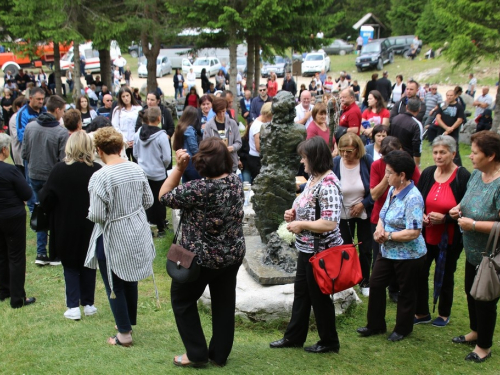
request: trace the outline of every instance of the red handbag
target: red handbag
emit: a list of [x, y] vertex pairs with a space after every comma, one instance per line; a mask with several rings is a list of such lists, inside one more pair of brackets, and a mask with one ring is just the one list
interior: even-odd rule
[[[337, 246], [318, 252], [319, 240], [315, 235], [314, 244], [315, 254], [309, 260], [313, 269], [313, 273], [316, 281], [322, 293], [331, 295], [342, 291], [357, 285], [363, 279], [359, 259], [356, 248], [354, 244], [348, 244]], [[320, 219], [320, 209], [318, 199], [316, 199], [316, 220]]]
[[314, 276], [323, 294], [334, 294], [352, 287], [358, 284], [363, 279], [358, 256], [355, 245], [351, 244], [336, 246], [314, 254], [309, 260], [313, 269]]

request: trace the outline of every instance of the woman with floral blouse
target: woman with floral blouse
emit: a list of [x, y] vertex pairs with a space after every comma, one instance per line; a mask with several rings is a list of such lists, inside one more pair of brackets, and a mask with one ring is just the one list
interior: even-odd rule
[[424, 202], [421, 194], [412, 180], [415, 169], [415, 164], [412, 157], [404, 151], [397, 150], [387, 154], [383, 159], [386, 164], [385, 177], [390, 187], [385, 203], [380, 212], [379, 219], [374, 235], [374, 240], [381, 245], [379, 254], [375, 263], [370, 280], [370, 291], [366, 326], [356, 330], [363, 337], [385, 333], [387, 329], [385, 317], [386, 309], [386, 289], [394, 277], [398, 283], [400, 292], [397, 304], [396, 326], [388, 338], [389, 341], [399, 341], [412, 332], [413, 328], [416, 305], [416, 281], [423, 266], [427, 250], [421, 233], [423, 222]]
[[[218, 137], [210, 137], [201, 141], [198, 153], [193, 158], [194, 166], [203, 179], [194, 180], [178, 186], [182, 176], [189, 163], [190, 157], [185, 149], [176, 150], [176, 166], [160, 190], [160, 202], [169, 207], [182, 210], [182, 233], [180, 245], [186, 249], [195, 253], [201, 266], [200, 276], [197, 280], [189, 283], [179, 283], [173, 280], [171, 286], [171, 301], [179, 333], [186, 349], [185, 354], [174, 357], [174, 365], [185, 367], [203, 367], [210, 361], [219, 366], [224, 366], [232, 348], [234, 336], [236, 275], [245, 255], [245, 245], [242, 223], [244, 215], [243, 208], [244, 195], [241, 182], [238, 176], [232, 172], [233, 161], [226, 145]], [[197, 302], [208, 284], [210, 289], [212, 308], [212, 337], [208, 348], [203, 332], [197, 307]]]

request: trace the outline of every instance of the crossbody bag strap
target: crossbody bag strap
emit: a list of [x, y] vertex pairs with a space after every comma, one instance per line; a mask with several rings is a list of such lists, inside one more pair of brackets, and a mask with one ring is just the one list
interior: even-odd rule
[[[499, 222], [495, 222], [490, 232], [488, 240], [486, 247], [486, 254], [489, 256], [493, 256], [495, 255], [495, 251], [497, 247], [500, 231], [500, 224]], [[493, 239], [493, 246], [490, 248], [491, 243]]]
[[181, 228], [182, 222], [183, 216], [184, 218], [185, 210], [182, 210], [181, 213], [179, 221], [176, 232], [174, 236], [173, 241], [174, 244], [177, 243], [178, 236]]

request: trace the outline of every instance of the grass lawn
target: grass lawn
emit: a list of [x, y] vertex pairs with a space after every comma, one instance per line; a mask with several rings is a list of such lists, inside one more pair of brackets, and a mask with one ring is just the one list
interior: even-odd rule
[[[8, 302], [0, 303], [0, 374], [124, 374], [195, 373], [193, 369], [180, 369], [172, 365], [173, 356], [185, 352], [177, 331], [169, 297], [170, 280], [165, 271], [166, 252], [172, 240], [172, 231], [164, 239], [155, 239], [157, 254], [154, 264], [156, 282], [160, 294], [161, 306], [157, 307], [152, 278], [140, 282], [138, 324], [134, 329], [134, 346], [130, 348], [114, 347], [106, 344], [107, 337], [114, 334], [114, 322], [99, 273], [97, 277], [96, 300], [97, 314], [78, 321], [67, 320], [62, 316], [65, 310], [64, 281], [61, 267], [46, 266], [42, 268], [35, 266], [36, 236], [28, 228], [27, 243], [27, 269], [26, 290], [28, 296], [37, 296], [37, 301], [34, 305], [15, 310], [11, 309]], [[366, 324], [367, 298], [361, 297], [363, 303], [350, 309], [347, 314], [336, 318], [341, 344], [340, 354], [313, 355], [298, 349], [270, 350], [269, 342], [282, 337], [287, 322], [253, 323], [238, 319], [233, 350], [225, 368], [210, 367], [203, 371], [207, 373], [242, 374], [415, 374], [498, 374], [500, 365], [500, 331], [494, 336], [493, 357], [483, 364], [468, 363], [463, 360], [471, 348], [451, 343], [451, 338], [468, 332], [467, 306], [463, 289], [463, 271], [465, 258], [462, 254], [456, 274], [455, 301], [449, 326], [440, 329], [427, 325], [418, 325], [409, 337], [399, 343], [389, 343], [384, 335], [359, 339], [355, 329]], [[387, 302], [387, 318], [389, 331], [395, 324], [395, 304]], [[211, 316], [202, 310], [201, 318], [206, 334], [210, 337]], [[430, 149], [426, 144], [421, 165], [426, 166], [433, 164]], [[467, 158], [470, 148], [462, 145], [461, 149], [465, 167], [471, 169], [471, 164]], [[318, 338], [313, 321], [307, 344], [313, 344]]]

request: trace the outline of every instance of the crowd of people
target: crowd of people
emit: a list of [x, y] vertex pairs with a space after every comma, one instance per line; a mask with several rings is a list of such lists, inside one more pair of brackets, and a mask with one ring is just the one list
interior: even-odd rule
[[[171, 298], [176, 324], [187, 352], [173, 358], [176, 366], [204, 367], [208, 362], [224, 366], [233, 346], [236, 276], [245, 254], [242, 181], [251, 183], [260, 172], [261, 131], [273, 118], [273, 98], [279, 89], [275, 75], [257, 88], [259, 94], [253, 98], [250, 90], [236, 93], [246, 130], [240, 132], [233, 94], [227, 87], [227, 72], [221, 71], [213, 86], [202, 71], [202, 97], [198, 93], [195, 78], [174, 74], [175, 97], [184, 98], [184, 109], [175, 127], [171, 111], [162, 104], [160, 92], [147, 93], [144, 107], [139, 94], [125, 84], [113, 94], [102, 90], [96, 96], [95, 81], [88, 83], [88, 92], [77, 97], [74, 108], [68, 108], [65, 99], [46, 91], [42, 84], [25, 89], [25, 94], [6, 89], [2, 105], [9, 114], [9, 135], [0, 133], [0, 300], [9, 299], [13, 309], [32, 304], [37, 300], [25, 293], [26, 208], [48, 214], [48, 230], [38, 230], [36, 265], [63, 265], [67, 319], [78, 320], [82, 317], [96, 314], [95, 300], [96, 268], [100, 271], [117, 330], [108, 340], [109, 345], [132, 346], [132, 327], [137, 324], [138, 281], [152, 275], [155, 250], [151, 225], [156, 225], [158, 238], [166, 235], [166, 207], [181, 209], [181, 246], [195, 253], [202, 270], [197, 281], [187, 284], [172, 281]], [[457, 133], [467, 117], [460, 86], [447, 92], [444, 101], [433, 84], [427, 89], [411, 78], [405, 84], [400, 74], [392, 85], [386, 71], [380, 79], [375, 73], [362, 91], [345, 71], [335, 80], [321, 71], [299, 93], [294, 122], [304, 126], [307, 136], [297, 149], [303, 167], [296, 172], [308, 181], [297, 188], [298, 195], [291, 208], [283, 213], [289, 231], [295, 234], [298, 257], [291, 320], [282, 339], [270, 343], [271, 348], [303, 347], [307, 337], [310, 312], [313, 307], [320, 341], [303, 349], [313, 353], [339, 352], [340, 344], [335, 325], [335, 308], [329, 296], [322, 294], [314, 278], [309, 259], [316, 251], [357, 240], [362, 274], [359, 291], [368, 298], [367, 325], [356, 330], [362, 338], [386, 332], [386, 288], [397, 307], [396, 324], [387, 340], [400, 341], [412, 332], [415, 325], [427, 323], [444, 328], [450, 321], [454, 292], [454, 276], [462, 249], [466, 249], [465, 284], [471, 332], [452, 339], [454, 343], [476, 345], [465, 359], [480, 363], [490, 357], [498, 301], [478, 302], [469, 293], [489, 233], [500, 212], [500, 136], [488, 129], [492, 100], [487, 86], [473, 102], [478, 130], [472, 137], [472, 174], [461, 166]], [[211, 291], [213, 336], [208, 346], [204, 337], [196, 303], [207, 286]], [[437, 316], [433, 319], [429, 307], [429, 273], [433, 262], [439, 265], [441, 281]], [[431, 144], [434, 165], [423, 170], [419, 169], [424, 133]], [[298, 88], [290, 73], [286, 73], [281, 89], [296, 95]], [[14, 166], [4, 162], [11, 155]]]

